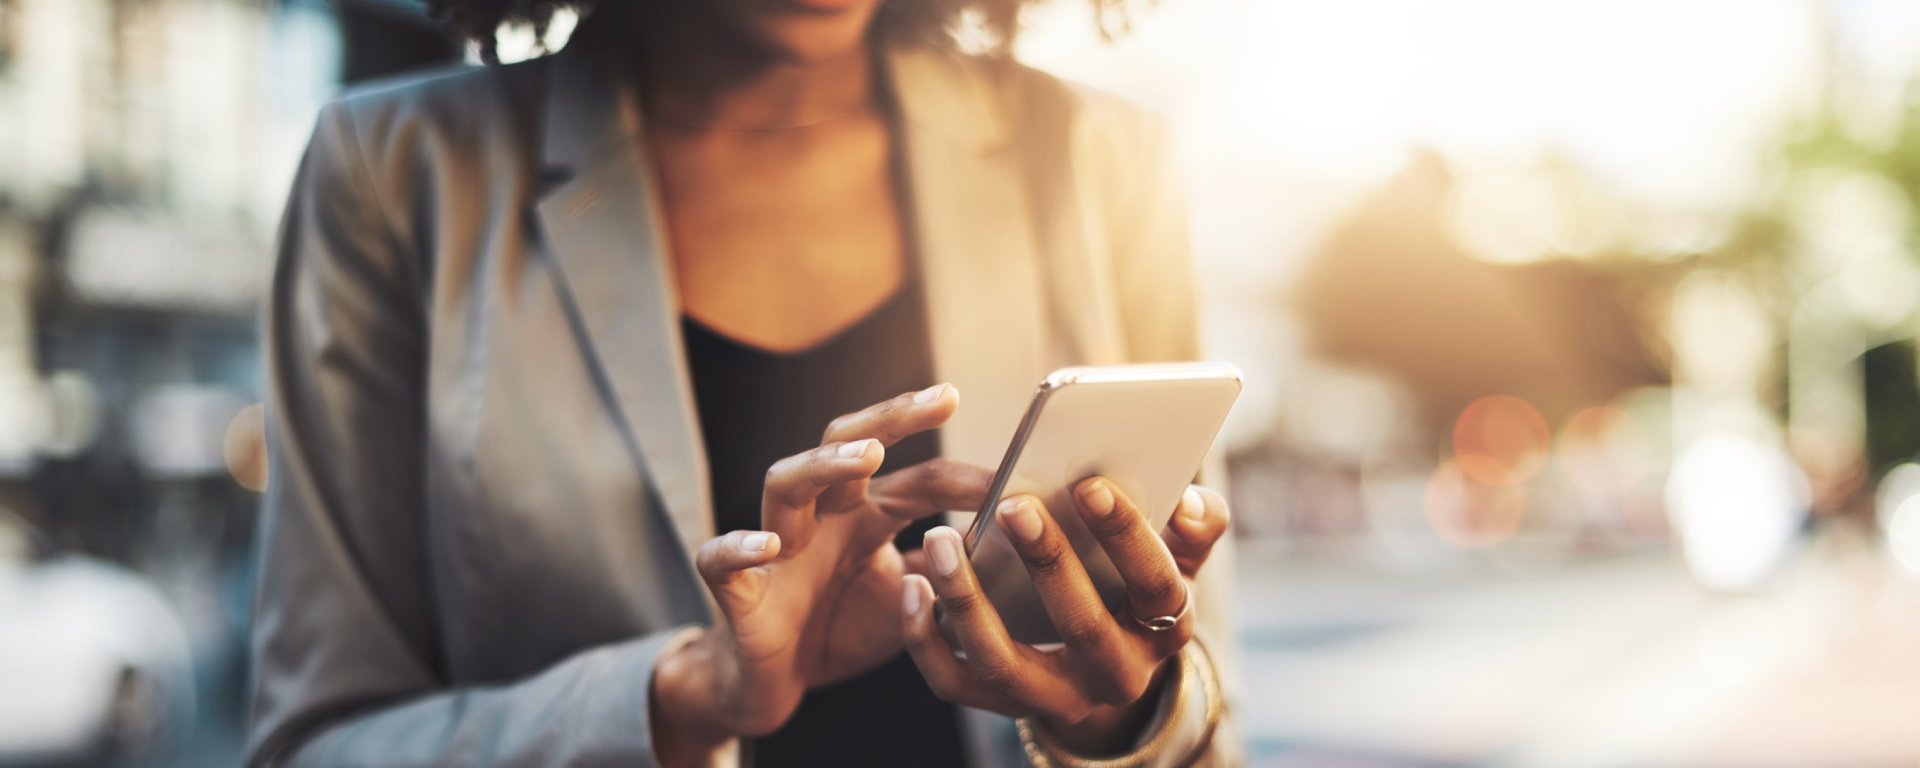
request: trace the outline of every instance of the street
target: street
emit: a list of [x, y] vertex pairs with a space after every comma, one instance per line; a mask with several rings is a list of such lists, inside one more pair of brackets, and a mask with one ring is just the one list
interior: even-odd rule
[[1255, 766], [1868, 766], [1920, 764], [1920, 736], [1910, 714], [1920, 710], [1920, 585], [1901, 579], [1860, 536], [1838, 533], [1812, 538], [1764, 588], [1751, 595], [1716, 594], [1697, 586], [1677, 557], [1663, 552], [1578, 560], [1560, 565], [1427, 576], [1384, 573], [1353, 567], [1354, 559], [1294, 556], [1283, 547], [1250, 542], [1241, 550], [1242, 721]]

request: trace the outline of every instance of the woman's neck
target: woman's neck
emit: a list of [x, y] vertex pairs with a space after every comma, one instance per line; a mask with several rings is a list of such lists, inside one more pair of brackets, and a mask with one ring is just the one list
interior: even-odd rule
[[767, 53], [728, 30], [708, 13], [679, 11], [647, 14], [633, 23], [633, 64], [642, 102], [651, 121], [680, 128], [724, 130], [773, 130], [809, 126], [874, 108], [873, 55], [864, 45], [830, 58], [794, 62]]

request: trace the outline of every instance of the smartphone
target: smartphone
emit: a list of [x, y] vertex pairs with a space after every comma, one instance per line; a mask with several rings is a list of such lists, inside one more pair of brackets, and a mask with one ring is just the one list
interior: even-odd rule
[[1139, 507], [1156, 533], [1165, 526], [1188, 485], [1194, 480], [1242, 387], [1241, 371], [1223, 362], [1065, 368], [1048, 375], [1040, 384], [1000, 464], [984, 504], [965, 537], [969, 559], [991, 604], [996, 608], [1014, 640], [1039, 646], [1060, 642], [1023, 562], [994, 518], [1000, 499], [1024, 493], [1038, 496], [1071, 543], [1102, 598], [1110, 608], [1123, 606], [1126, 587], [1105, 553], [1082, 522], [1072, 499], [1073, 487], [1088, 476], [1104, 476]]

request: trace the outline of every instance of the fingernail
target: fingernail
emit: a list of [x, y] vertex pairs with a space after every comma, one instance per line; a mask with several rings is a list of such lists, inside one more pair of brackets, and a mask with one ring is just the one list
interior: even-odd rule
[[1042, 534], [1043, 524], [1033, 506], [1022, 496], [1001, 502], [997, 513], [1004, 527], [1018, 539], [1027, 542], [1036, 541]]
[[927, 532], [924, 541], [924, 546], [927, 550], [932, 564], [936, 572], [943, 577], [953, 575], [959, 567], [961, 555], [960, 543], [957, 535], [951, 529], [936, 528]]
[[947, 384], [941, 383], [932, 386], [918, 392], [913, 397], [914, 403], [922, 405], [931, 403], [939, 399], [946, 389]]
[[1082, 500], [1088, 512], [1096, 516], [1104, 516], [1110, 513], [1114, 507], [1114, 498], [1107, 482], [1103, 479], [1098, 479], [1088, 484], [1082, 495]]
[[742, 540], [742, 547], [749, 551], [764, 551], [768, 548], [772, 534], [764, 532], [756, 532], [747, 535]]
[[857, 458], [865, 456], [873, 440], [869, 439], [864, 439], [843, 444], [838, 450], [839, 457], [847, 458]]
[[1184, 491], [1179, 509], [1180, 514], [1191, 522], [1199, 522], [1205, 519], [1205, 504], [1203, 498], [1196, 489], [1191, 486]]
[[904, 579], [903, 600], [903, 610], [905, 614], [910, 616], [915, 615], [919, 612], [922, 601], [922, 594], [914, 576], [909, 575]]

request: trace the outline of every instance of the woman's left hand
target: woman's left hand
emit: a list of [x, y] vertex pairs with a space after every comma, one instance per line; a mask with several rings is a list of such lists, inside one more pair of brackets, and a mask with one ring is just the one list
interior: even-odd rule
[[[1073, 493], [1076, 509], [1127, 585], [1127, 599], [1113, 611], [1104, 604], [1068, 540], [1038, 499], [1021, 495], [1001, 501], [995, 519], [1025, 563], [1065, 648], [1045, 651], [1012, 640], [972, 571], [958, 533], [946, 526], [926, 534], [927, 576], [906, 576], [903, 633], [907, 647], [934, 692], [946, 700], [1017, 717], [1038, 717], [1071, 749], [1122, 751], [1149, 718], [1164, 669], [1193, 635], [1190, 582], [1227, 529], [1229, 512], [1222, 496], [1208, 489], [1190, 487], [1164, 531], [1153, 532], [1140, 510], [1111, 483], [1098, 477], [1081, 481]], [[936, 626], [932, 602], [938, 598], [966, 655], [958, 657]], [[1157, 631], [1146, 620], [1155, 617], [1179, 617]]]

